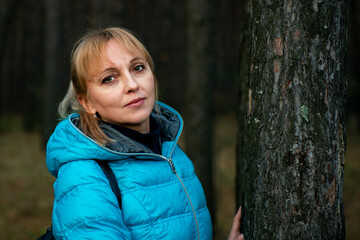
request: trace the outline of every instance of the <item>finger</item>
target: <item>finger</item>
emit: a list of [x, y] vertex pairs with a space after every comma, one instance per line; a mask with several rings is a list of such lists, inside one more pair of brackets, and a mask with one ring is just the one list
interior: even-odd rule
[[240, 229], [241, 219], [241, 206], [240, 206], [234, 218], [233, 224], [232, 226], [232, 230], [237, 231], [241, 230]]
[[239, 218], [237, 219], [240, 220], [241, 218], [241, 211], [242, 213], [241, 209], [241, 205], [238, 210], [238, 212], [237, 212], [235, 217]]
[[243, 234], [241, 234], [235, 239], [238, 240], [244, 240], [244, 238]]
[[233, 240], [244, 240], [244, 238], [243, 234], [240, 234], [236, 236]]

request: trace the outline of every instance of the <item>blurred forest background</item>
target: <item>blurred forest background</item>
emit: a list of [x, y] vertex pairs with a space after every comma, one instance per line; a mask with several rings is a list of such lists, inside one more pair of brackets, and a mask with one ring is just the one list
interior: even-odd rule
[[[230, 228], [235, 209], [235, 153], [237, 126], [236, 121], [238, 106], [238, 77], [237, 72], [240, 55], [245, 49], [239, 49], [241, 37], [242, 16], [245, 1], [227, 0], [210, 0], [206, 1], [186, 0], [72, 0], [0, 0], [0, 198], [0, 239], [34, 239], [43, 232], [51, 222], [51, 213], [53, 197], [52, 186], [54, 179], [46, 170], [44, 149], [47, 140], [57, 122], [57, 105], [65, 93], [69, 82], [69, 60], [72, 47], [75, 41], [89, 29], [116, 26], [128, 28], [136, 33], [148, 49], [155, 61], [156, 73], [160, 88], [159, 98], [178, 110], [184, 117], [186, 135], [187, 123], [192, 121], [188, 102], [192, 95], [206, 93], [205, 100], [211, 104], [210, 108], [211, 116], [208, 121], [212, 130], [209, 134], [213, 161], [212, 168], [214, 187], [213, 208], [215, 239], [225, 239]], [[360, 234], [360, 134], [360, 98], [359, 85], [360, 69], [358, 65], [360, 54], [360, 3], [356, 0], [350, 0], [350, 16], [348, 28], [348, 73], [349, 89], [348, 94], [347, 155], [344, 185], [344, 198], [347, 234], [347, 239], [357, 239]], [[196, 71], [207, 72], [207, 84], [194, 85], [188, 80], [193, 76], [198, 76], [193, 66], [202, 67]], [[196, 51], [197, 42], [202, 45], [203, 54], [198, 61], [202, 64], [189, 66], [189, 56]], [[205, 26], [206, 39], [196, 39], [192, 31], [200, 26]], [[186, 138], [181, 138], [181, 143], [186, 149]]]

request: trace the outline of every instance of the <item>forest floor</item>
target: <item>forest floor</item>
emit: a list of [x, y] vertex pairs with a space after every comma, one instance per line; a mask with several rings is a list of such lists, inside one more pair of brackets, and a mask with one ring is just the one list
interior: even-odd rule
[[[0, 239], [14, 240], [21, 239], [34, 239], [45, 231], [46, 227], [51, 224], [51, 213], [53, 197], [52, 186], [54, 179], [46, 170], [45, 161], [45, 154], [40, 145], [40, 135], [33, 133], [25, 133], [15, 128], [0, 133], [0, 220]], [[216, 126], [214, 147], [215, 155], [214, 171], [216, 186], [217, 207], [214, 239], [225, 239], [231, 226], [232, 219], [235, 212], [235, 167], [236, 125], [236, 118], [232, 116], [224, 116], [214, 121]], [[349, 240], [357, 239], [360, 234], [359, 224], [360, 218], [360, 135], [356, 133], [349, 123], [347, 142], [347, 152], [344, 185], [344, 198], [347, 238]], [[0, 132], [5, 129], [0, 127]]]

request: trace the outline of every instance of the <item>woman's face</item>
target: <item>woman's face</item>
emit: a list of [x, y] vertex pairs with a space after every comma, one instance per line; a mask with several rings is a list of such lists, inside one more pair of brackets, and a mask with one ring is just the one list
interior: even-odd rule
[[110, 40], [106, 44], [104, 52], [101, 60], [101, 64], [94, 64], [90, 66], [92, 79], [91, 81], [87, 81], [88, 95], [83, 97], [79, 97], [79, 100], [87, 112], [91, 114], [98, 113], [103, 121], [120, 125], [144, 133], [150, 132], [149, 117], [153, 109], [155, 100], [155, 86], [153, 74], [144, 56], [137, 50], [130, 52], [114, 40]]

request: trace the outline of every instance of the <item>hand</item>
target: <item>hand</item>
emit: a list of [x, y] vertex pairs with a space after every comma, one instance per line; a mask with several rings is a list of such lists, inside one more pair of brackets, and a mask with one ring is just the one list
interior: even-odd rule
[[244, 238], [243, 234], [240, 233], [241, 215], [241, 205], [240, 207], [234, 218], [230, 233], [228, 237], [228, 240], [244, 240]]

